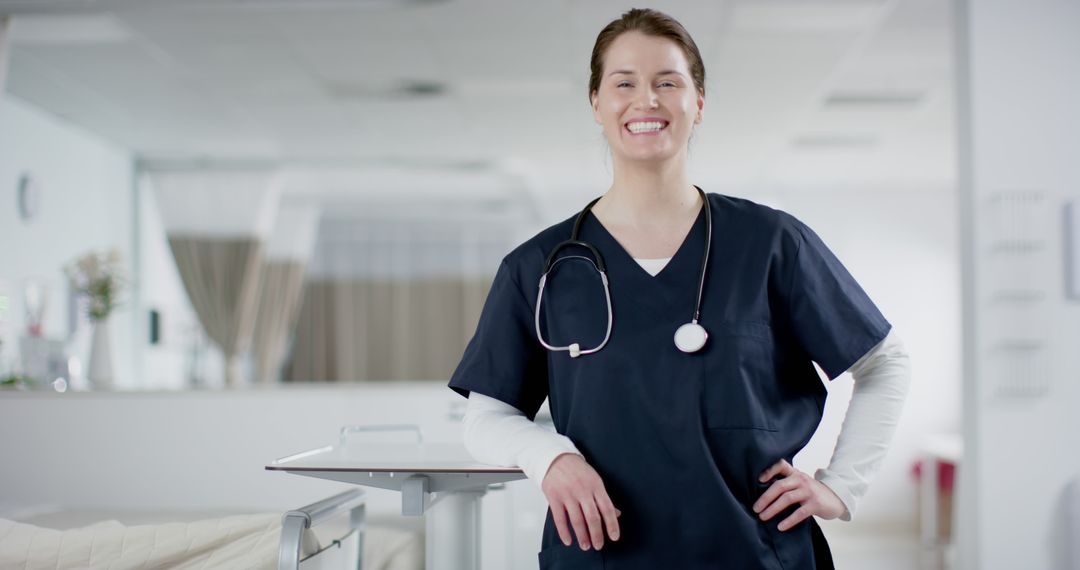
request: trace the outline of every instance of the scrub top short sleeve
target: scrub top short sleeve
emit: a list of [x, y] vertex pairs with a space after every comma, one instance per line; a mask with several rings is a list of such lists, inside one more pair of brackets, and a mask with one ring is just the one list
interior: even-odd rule
[[886, 336], [891, 326], [858, 283], [812, 229], [793, 217], [786, 216], [789, 222], [786, 245], [791, 253], [784, 277], [789, 282], [784, 292], [790, 324], [796, 337], [813, 361], [817, 362], [831, 381], [842, 374]]
[[495, 276], [480, 316], [476, 331], [449, 382], [448, 386], [466, 398], [472, 390], [513, 405], [532, 421], [548, 393], [548, 372], [546, 351], [535, 336], [533, 305], [527, 300], [506, 259], [504, 259]]

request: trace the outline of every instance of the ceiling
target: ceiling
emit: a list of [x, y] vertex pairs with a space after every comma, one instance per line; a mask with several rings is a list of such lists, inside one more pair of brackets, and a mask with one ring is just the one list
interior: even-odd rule
[[[281, 164], [336, 180], [333, 190], [313, 183], [311, 191], [351, 193], [409, 184], [413, 171], [443, 192], [527, 192], [540, 201], [600, 194], [612, 180], [606, 146], [586, 100], [588, 58], [598, 30], [631, 6], [614, 1], [454, 0], [432, 2], [256, 0], [0, 0], [0, 13], [12, 13], [8, 93], [130, 149], [148, 166]], [[700, 47], [707, 69], [706, 115], [691, 144], [691, 174], [707, 190], [751, 194], [762, 189], [843, 186], [888, 190], [914, 186], [949, 187], [954, 179], [951, 2], [944, 0], [732, 0], [722, 1], [680, 0], [653, 4], [683, 22]]]

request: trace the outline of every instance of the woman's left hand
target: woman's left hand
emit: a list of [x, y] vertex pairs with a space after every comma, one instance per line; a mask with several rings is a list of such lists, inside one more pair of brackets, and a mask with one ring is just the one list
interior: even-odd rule
[[783, 458], [760, 475], [759, 481], [766, 482], [778, 475], [782, 478], [774, 482], [753, 505], [753, 509], [762, 521], [767, 521], [797, 502], [801, 505], [798, 509], [778, 525], [779, 531], [786, 531], [811, 516], [816, 516], [827, 520], [839, 517], [846, 511], [846, 507], [839, 498], [829, 487], [807, 474], [796, 469], [785, 460]]

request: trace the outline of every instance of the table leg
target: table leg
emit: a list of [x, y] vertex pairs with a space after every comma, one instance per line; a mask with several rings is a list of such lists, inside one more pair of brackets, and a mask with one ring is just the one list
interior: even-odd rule
[[485, 490], [440, 492], [438, 498], [425, 513], [425, 538], [426, 570], [451, 570], [476, 569], [480, 568], [481, 497], [485, 494]]

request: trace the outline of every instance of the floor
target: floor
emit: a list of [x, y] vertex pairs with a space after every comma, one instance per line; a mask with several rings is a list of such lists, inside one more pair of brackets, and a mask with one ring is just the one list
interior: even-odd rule
[[949, 570], [952, 566], [948, 562], [946, 553], [941, 549], [936, 551], [922, 549], [917, 535], [914, 531], [903, 529], [878, 529], [862, 527], [855, 529], [843, 523], [825, 521], [821, 525], [832, 550], [835, 567], [839, 570], [871, 568], [875, 570]]

